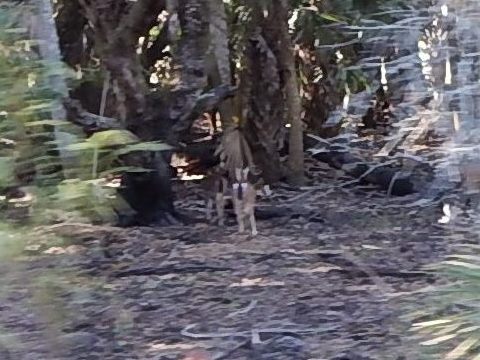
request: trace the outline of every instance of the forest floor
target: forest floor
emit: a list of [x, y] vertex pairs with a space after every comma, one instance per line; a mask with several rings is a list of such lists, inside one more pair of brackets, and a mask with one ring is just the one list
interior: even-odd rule
[[[110, 359], [180, 359], [190, 348], [201, 347], [210, 351], [213, 359], [250, 359], [301, 360], [420, 359], [419, 348], [411, 341], [404, 316], [416, 308], [419, 300], [413, 293], [440, 281], [422, 270], [422, 266], [442, 259], [452, 244], [460, 239], [478, 240], [477, 231], [464, 225], [454, 229], [437, 223], [440, 213], [437, 206], [420, 206], [415, 197], [389, 198], [379, 191], [356, 186], [345, 188], [340, 185], [352, 179], [338, 178], [329, 169], [319, 165], [315, 169], [321, 182], [298, 191], [278, 187], [273, 197], [259, 201], [259, 208], [288, 209], [283, 215], [258, 221], [259, 234], [255, 237], [237, 234], [233, 217], [224, 229], [198, 221], [195, 225], [161, 228], [133, 228], [127, 229], [71, 223], [39, 228], [36, 236], [21, 257], [1, 264], [0, 297], [0, 356], [1, 360]], [[186, 214], [198, 217], [202, 210], [197, 187], [184, 186], [181, 201], [176, 205]], [[54, 247], [50, 244], [57, 236], [65, 238]]]

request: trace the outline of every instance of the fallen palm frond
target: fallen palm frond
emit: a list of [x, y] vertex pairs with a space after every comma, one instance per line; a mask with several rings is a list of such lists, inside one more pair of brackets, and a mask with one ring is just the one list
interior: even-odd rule
[[411, 330], [421, 338], [420, 345], [433, 348], [435, 358], [451, 360], [463, 359], [476, 360], [480, 359], [480, 313], [478, 312], [480, 305], [480, 256], [475, 254], [475, 246], [467, 246], [462, 249], [470, 249], [471, 253], [454, 255], [439, 264], [439, 269], [454, 281], [449, 286], [436, 290], [427, 296], [428, 302], [432, 306], [431, 313], [423, 316], [421, 321], [413, 322]]

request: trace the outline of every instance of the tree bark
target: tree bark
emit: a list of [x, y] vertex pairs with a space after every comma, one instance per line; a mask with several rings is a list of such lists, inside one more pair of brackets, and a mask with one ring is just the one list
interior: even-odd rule
[[[189, 130], [194, 121], [205, 111], [217, 108], [222, 101], [232, 96], [236, 89], [226, 81], [225, 69], [219, 65], [222, 81], [207, 93], [207, 80], [206, 61], [209, 43], [209, 15], [208, 0], [182, 0], [176, 1], [138, 0], [134, 2], [118, 0], [78, 0], [94, 33], [95, 52], [100, 58], [104, 67], [111, 75], [119, 123], [110, 118], [87, 113], [75, 104], [70, 104], [70, 112], [82, 115], [76, 120], [89, 131], [111, 127], [124, 127], [136, 134], [142, 140], [167, 140], [175, 146]], [[122, 179], [126, 187], [121, 193], [137, 212], [137, 216], [130, 220], [134, 223], [161, 223], [162, 216], [168, 217], [174, 213], [170, 179], [169, 154], [163, 153], [153, 159], [147, 156], [142, 159], [142, 163], [137, 165], [155, 170], [147, 174], [126, 173]], [[179, 82], [171, 92], [164, 88], [152, 93], [148, 85], [140, 57], [136, 52], [139, 36], [144, 36], [164, 6], [168, 7], [171, 21], [168, 25], [168, 30], [182, 35], [172, 45], [175, 68], [174, 75]], [[222, 50], [229, 45], [226, 36], [222, 43]], [[162, 111], [163, 107], [168, 109], [168, 114]], [[179, 27], [174, 26], [177, 18]], [[168, 98], [168, 106], [164, 101]]]
[[128, 128], [132, 126], [138, 126], [140, 122], [145, 121], [149, 119], [151, 109], [147, 109], [149, 90], [140, 58], [136, 52], [139, 37], [145, 33], [152, 24], [165, 5], [164, 1], [146, 0], [139, 0], [130, 6], [119, 0], [79, 0], [86, 16], [93, 28], [96, 51], [101, 58], [103, 65], [110, 74], [116, 100], [117, 116], [124, 124]]
[[285, 0], [281, 0], [270, 3], [268, 15], [265, 19], [264, 31], [268, 34], [266, 36], [272, 42], [278, 44], [275, 48], [278, 61], [279, 70], [281, 73], [286, 110], [286, 125], [289, 126], [289, 144], [288, 173], [287, 178], [292, 185], [302, 185], [304, 182], [304, 160], [303, 137], [303, 124], [301, 116], [302, 106], [299, 90], [293, 45], [288, 28], [288, 4]]
[[283, 164], [280, 158], [279, 150], [284, 147], [286, 131], [285, 124], [285, 110], [282, 87], [282, 82], [277, 51], [276, 30], [270, 31], [265, 27], [268, 23], [261, 3], [255, 0], [246, 0], [244, 4], [250, 8], [250, 20], [248, 24], [242, 24], [246, 29], [244, 52], [242, 61], [243, 68], [239, 75], [239, 94], [236, 105], [236, 111], [240, 116], [240, 120], [246, 137], [253, 153], [255, 163], [262, 172], [262, 176], [267, 183], [274, 183], [284, 177], [285, 173]]
[[[232, 81], [232, 74], [230, 66], [229, 33], [227, 17], [223, 0], [208, 0], [209, 6], [210, 22], [209, 31], [210, 37], [208, 67], [208, 73], [210, 80], [212, 86], [216, 87], [222, 85], [229, 85]], [[220, 117], [224, 127], [230, 126], [234, 115], [233, 103], [233, 99], [226, 99], [219, 107]]]
[[279, 150], [283, 145], [285, 131], [283, 117], [284, 108], [277, 60], [261, 33], [258, 31], [248, 39], [245, 58], [246, 58], [245, 68], [240, 77], [240, 94], [239, 105], [244, 125], [244, 132], [253, 153], [255, 164], [261, 168], [262, 175], [267, 183], [274, 183], [281, 179], [285, 173], [280, 159]]
[[[247, 129], [246, 135], [253, 150], [256, 163], [260, 166], [267, 181], [272, 182], [279, 180], [283, 175], [287, 175], [289, 181], [295, 185], [302, 185], [304, 180], [303, 125], [301, 118], [302, 107], [298, 84], [293, 46], [288, 29], [288, 4], [285, 0], [279, 1], [269, 1], [264, 3], [253, 0], [246, 0], [246, 4], [251, 8], [251, 19], [247, 33], [248, 40], [245, 56], [245, 68], [240, 77], [240, 90], [243, 104], [240, 106], [246, 115]], [[284, 170], [280, 157], [280, 151], [284, 146], [287, 133], [289, 149], [288, 171]]]
[[[102, 59], [102, 64], [111, 77], [117, 112], [118, 124], [111, 119], [90, 114], [75, 106], [70, 109], [83, 116], [77, 120], [90, 129], [103, 129], [109, 126], [127, 128], [144, 141], [159, 140], [159, 134], [156, 130], [161, 126], [170, 127], [168, 119], [159, 119], [162, 107], [161, 103], [153, 97], [147, 82], [140, 56], [136, 52], [139, 37], [146, 34], [165, 5], [165, 1], [151, 0], [139, 0], [135, 2], [129, 2], [118, 0], [79, 0], [86, 16], [94, 31], [95, 52]], [[129, 166], [137, 166], [153, 170], [145, 173], [125, 172], [122, 176], [123, 187], [118, 191], [136, 213], [119, 213], [120, 225], [158, 225], [172, 223], [175, 219], [171, 181], [172, 173], [170, 166], [170, 152], [153, 155], [146, 151], [141, 154], [134, 154], [126, 157]], [[161, 120], [165, 121], [161, 124], [156, 124]]]
[[88, 44], [84, 44], [84, 38], [85, 26], [87, 22], [86, 18], [81, 13], [81, 7], [78, 0], [65, 0], [57, 3], [55, 10], [57, 14], [55, 19], [60, 45], [61, 52], [63, 59], [70, 67], [75, 68], [78, 66], [87, 65], [89, 57]]
[[191, 119], [185, 118], [184, 114], [192, 112], [197, 100], [207, 86], [206, 59], [208, 48], [209, 33], [208, 12], [208, 4], [207, 0], [179, 0], [178, 4], [172, 3], [172, 10], [177, 12], [181, 30], [181, 36], [178, 42], [177, 50], [174, 55], [176, 75], [178, 79], [178, 83], [172, 92], [173, 103], [170, 108], [170, 118], [176, 122], [170, 138], [172, 142], [177, 143], [181, 135], [190, 129], [192, 123]]

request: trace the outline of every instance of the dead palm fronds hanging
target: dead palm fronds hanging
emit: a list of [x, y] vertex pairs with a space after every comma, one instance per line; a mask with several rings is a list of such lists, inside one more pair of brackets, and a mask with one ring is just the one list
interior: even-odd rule
[[235, 169], [240, 169], [249, 168], [252, 173], [257, 174], [255, 167], [251, 150], [249, 145], [239, 126], [230, 126], [225, 129], [222, 140], [216, 152], [216, 154], [220, 156], [221, 166], [224, 167], [230, 179], [234, 179], [235, 175]]

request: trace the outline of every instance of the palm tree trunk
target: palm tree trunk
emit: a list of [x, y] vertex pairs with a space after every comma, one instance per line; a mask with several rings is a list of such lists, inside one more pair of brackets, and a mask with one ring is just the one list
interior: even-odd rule
[[288, 164], [289, 170], [287, 178], [291, 184], [301, 186], [304, 182], [304, 158], [303, 135], [303, 125], [301, 116], [302, 108], [297, 77], [293, 45], [288, 29], [288, 5], [285, 0], [282, 0], [275, 4], [275, 10], [271, 20], [278, 24], [279, 48], [279, 64], [285, 73], [283, 74], [285, 85], [284, 89], [287, 112], [287, 123], [289, 127], [289, 157]]

